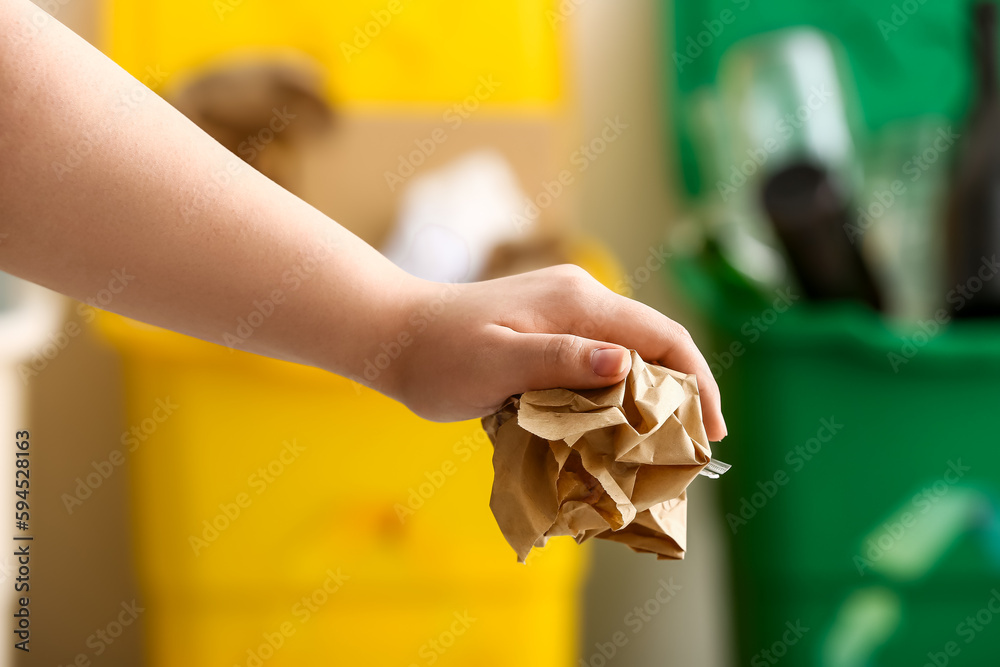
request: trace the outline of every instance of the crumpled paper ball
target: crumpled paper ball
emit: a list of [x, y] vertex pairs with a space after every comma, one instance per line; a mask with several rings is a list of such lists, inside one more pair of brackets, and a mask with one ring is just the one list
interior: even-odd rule
[[624, 380], [607, 388], [584, 390], [555, 389], [529, 392], [510, 398], [497, 413], [483, 418], [482, 423], [493, 444], [494, 481], [490, 505], [500, 529], [522, 563], [532, 548], [544, 546], [550, 536], [570, 535], [579, 543], [593, 537], [622, 542], [636, 551], [654, 553], [661, 559], [682, 559], [686, 543], [686, 488], [712, 458], [703, 420], [696, 377], [643, 361], [637, 352], [631, 350], [632, 370]]

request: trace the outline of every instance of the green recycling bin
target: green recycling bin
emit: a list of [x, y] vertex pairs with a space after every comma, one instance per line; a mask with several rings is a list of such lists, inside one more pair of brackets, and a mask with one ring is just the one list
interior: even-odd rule
[[[1000, 654], [1000, 443], [996, 424], [1000, 406], [1000, 322], [949, 322], [943, 312], [921, 318], [905, 329], [893, 328], [863, 306], [811, 304], [784, 288], [769, 292], [752, 289], [711, 248], [699, 255], [673, 258], [674, 288], [687, 297], [705, 323], [710, 340], [700, 341], [720, 384], [730, 434], [716, 452], [734, 467], [721, 482], [723, 531], [730, 537], [737, 664], [842, 667], [996, 665]], [[942, 130], [959, 130], [971, 96], [969, 1], [935, 2], [920, 0], [849, 0], [818, 2], [783, 0], [709, 0], [698, 3], [664, 2], [663, 76], [670, 102], [666, 125], [672, 133], [671, 158], [678, 166], [678, 191], [689, 200], [696, 215], [719, 208], [722, 181], [737, 157], [705, 150], [714, 141], [728, 149], [730, 137], [718, 136], [706, 103], [720, 93], [720, 64], [735, 43], [786, 28], [815, 28], [839, 43], [860, 114], [851, 118], [856, 160], [866, 166], [885, 157], [878, 141], [898, 120], [939, 117]]]
[[718, 451], [734, 468], [723, 480], [723, 517], [731, 546], [739, 665], [892, 666], [994, 665], [1000, 653], [1000, 445], [996, 420], [1000, 407], [1000, 323], [975, 323], [926, 320], [907, 330], [890, 330], [876, 314], [853, 304], [817, 306], [784, 289], [765, 297], [742, 285], [718, 260], [709, 255], [676, 259], [673, 266], [677, 282], [708, 323], [712, 338], [703, 349], [720, 384], [730, 434]]

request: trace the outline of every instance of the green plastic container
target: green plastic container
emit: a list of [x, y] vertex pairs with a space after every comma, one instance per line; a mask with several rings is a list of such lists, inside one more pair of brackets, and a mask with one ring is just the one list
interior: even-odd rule
[[[878, 316], [860, 306], [818, 307], [785, 294], [763, 299], [726, 273], [719, 262], [704, 258], [676, 260], [673, 266], [680, 285], [711, 326], [712, 340], [703, 348], [720, 383], [730, 435], [716, 450], [734, 468], [722, 481], [724, 519], [731, 539], [739, 665], [769, 664], [877, 667], [934, 664], [928, 656], [943, 652], [949, 664], [994, 665], [1000, 657], [1000, 427], [1000, 326], [959, 323], [934, 334], [931, 323], [907, 332], [889, 330]], [[979, 613], [980, 632], [959, 625]]]
[[968, 0], [705, 0], [699, 2], [665, 2], [663, 34], [670, 36], [663, 48], [665, 87], [670, 93], [669, 125], [674, 133], [683, 189], [691, 196], [714, 192], [713, 183], [702, 183], [702, 170], [693, 140], [701, 111], [694, 102], [697, 90], [715, 83], [720, 58], [731, 45], [747, 37], [792, 26], [812, 26], [836, 38], [845, 49], [862, 108], [864, 126], [876, 134], [883, 126], [896, 120], [931, 114], [953, 120], [965, 117], [972, 78]]
[[[818, 306], [777, 293], [764, 298], [749, 288], [711, 252], [698, 258], [674, 259], [676, 282], [706, 321], [712, 340], [702, 343], [720, 383], [730, 436], [715, 450], [735, 467], [719, 484], [731, 547], [739, 665], [820, 665], [824, 667], [993, 666], [1000, 659], [1000, 323], [939, 323], [932, 319], [909, 331], [895, 331], [862, 306]], [[699, 132], [705, 133], [701, 92], [714, 86], [723, 53], [744, 38], [793, 26], [812, 26], [834, 38], [843, 48], [861, 107], [856, 139], [861, 149], [875, 150], [871, 140], [896, 121], [934, 115], [959, 126], [967, 110], [971, 80], [969, 4], [966, 0], [707, 0], [664, 4], [664, 70], [681, 192], [701, 204], [716, 196], [711, 155], [699, 154]]]

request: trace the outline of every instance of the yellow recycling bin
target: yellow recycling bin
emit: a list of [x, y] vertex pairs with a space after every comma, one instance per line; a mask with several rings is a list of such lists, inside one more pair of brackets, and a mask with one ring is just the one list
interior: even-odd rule
[[126, 388], [133, 515], [139, 577], [147, 606], [146, 624], [151, 665], [162, 667], [340, 664], [347, 665], [571, 665], [575, 647], [583, 552], [571, 541], [556, 540], [522, 567], [502, 537], [488, 508], [492, 475], [491, 446], [477, 421], [440, 425], [417, 418], [403, 406], [357, 384], [317, 370], [235, 352], [106, 313], [99, 324], [123, 355]]
[[[443, 425], [418, 418], [403, 406], [353, 382], [313, 369], [232, 350], [104, 313], [97, 324], [123, 355], [129, 433], [122, 438], [130, 461], [137, 568], [144, 595], [150, 664], [155, 667], [349, 665], [537, 665], [570, 667], [575, 658], [586, 549], [565, 538], [556, 539], [519, 566], [488, 508], [492, 479], [492, 448], [478, 420]], [[614, 262], [596, 243], [577, 243], [572, 254], [606, 285], [622, 274]]]

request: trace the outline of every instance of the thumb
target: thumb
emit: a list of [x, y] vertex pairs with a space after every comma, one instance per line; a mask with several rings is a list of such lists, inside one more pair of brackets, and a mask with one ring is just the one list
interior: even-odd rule
[[617, 345], [567, 334], [513, 333], [513, 338], [503, 361], [512, 380], [521, 386], [514, 393], [531, 390], [555, 388], [584, 389], [603, 387], [619, 382], [626, 376], [631, 366], [630, 350]]

